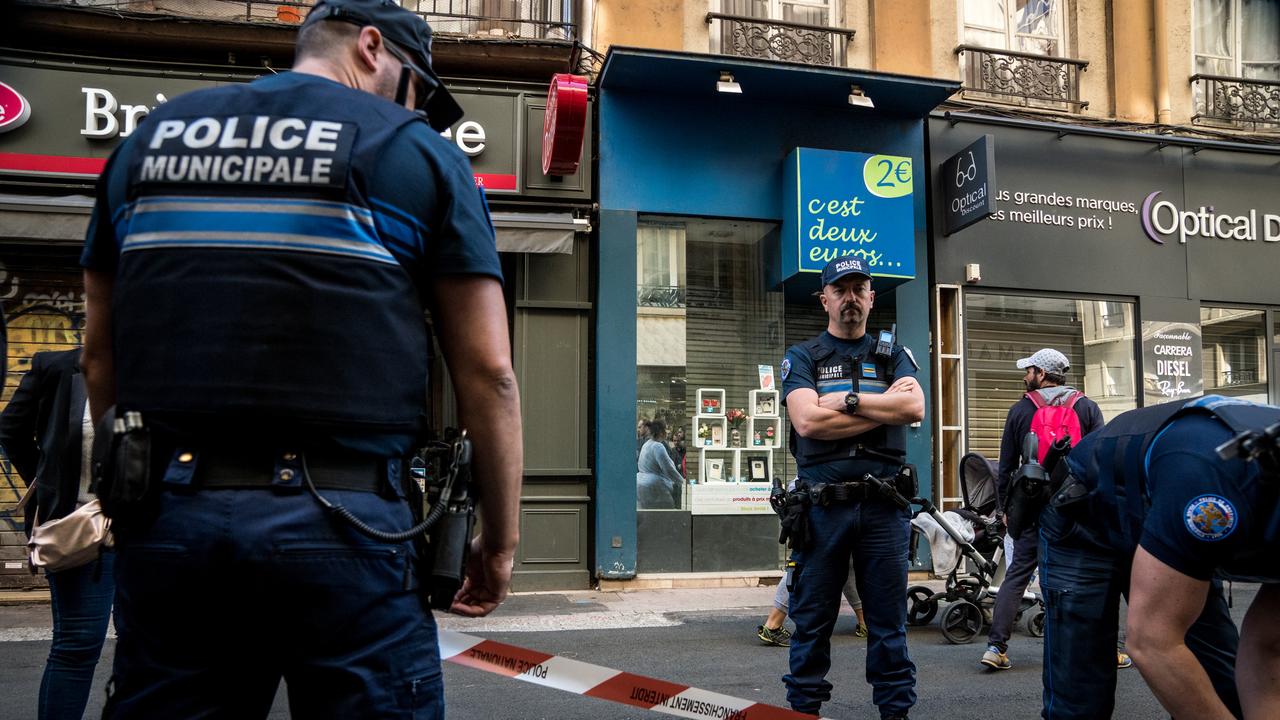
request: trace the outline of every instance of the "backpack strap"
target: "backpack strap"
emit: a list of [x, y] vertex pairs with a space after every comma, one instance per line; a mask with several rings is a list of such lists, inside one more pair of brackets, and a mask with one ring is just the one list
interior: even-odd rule
[[1046, 407], [1042, 396], [1036, 391], [1028, 391], [1024, 396], [1032, 402], [1037, 410]]
[[1082, 392], [1077, 390], [1072, 395], [1066, 404], [1066, 408], [1074, 410], [1074, 407], [1078, 400], [1082, 398], [1084, 395]]

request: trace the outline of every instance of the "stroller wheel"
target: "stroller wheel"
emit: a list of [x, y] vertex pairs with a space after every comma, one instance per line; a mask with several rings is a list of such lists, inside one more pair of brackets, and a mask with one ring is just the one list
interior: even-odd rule
[[1036, 608], [1027, 614], [1026, 625], [1026, 629], [1029, 634], [1035, 637], [1043, 637], [1045, 633], [1044, 625], [1045, 613], [1044, 608]]
[[941, 619], [941, 631], [946, 640], [953, 644], [968, 644], [981, 631], [983, 624], [983, 613], [978, 606], [966, 600], [958, 600], [948, 606]]
[[933, 597], [933, 593], [927, 586], [911, 586], [907, 591], [908, 606], [907, 615], [907, 623], [913, 626], [927, 625], [937, 615], [938, 603]]

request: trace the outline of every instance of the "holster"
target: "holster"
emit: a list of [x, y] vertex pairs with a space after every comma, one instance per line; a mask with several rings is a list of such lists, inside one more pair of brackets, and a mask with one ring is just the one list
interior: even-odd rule
[[785, 492], [779, 513], [781, 528], [779, 539], [779, 544], [785, 544], [792, 549], [807, 549], [812, 543], [813, 537], [808, 515], [808, 511], [810, 504], [810, 497], [808, 492], [798, 491]]
[[1048, 502], [1050, 493], [1050, 483], [1048, 475], [1038, 463], [1030, 462], [1023, 465], [1010, 483], [1005, 505], [1005, 517], [1010, 536], [1016, 540], [1021, 538], [1023, 534], [1038, 527], [1039, 515]]
[[130, 411], [119, 416], [114, 405], [107, 412], [96, 427], [91, 459], [93, 489], [100, 501], [104, 515], [111, 519], [117, 532], [152, 521], [158, 508], [158, 483], [153, 481], [152, 452], [152, 436], [139, 413]]
[[469, 492], [471, 443], [463, 439], [456, 474], [448, 499], [441, 496], [455, 457], [447, 450], [453, 445], [427, 449], [422, 463], [414, 462], [410, 474], [413, 479], [406, 489], [415, 513], [415, 524], [430, 514], [439, 512], [439, 517], [427, 532], [415, 537], [416, 563], [420, 595], [426, 607], [443, 610], [448, 609], [465, 578], [474, 523], [474, 502]]

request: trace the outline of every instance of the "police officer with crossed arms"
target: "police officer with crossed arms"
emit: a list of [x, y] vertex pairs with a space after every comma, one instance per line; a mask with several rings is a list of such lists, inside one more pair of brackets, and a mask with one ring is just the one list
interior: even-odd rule
[[[423, 311], [430, 309], [457, 393], [461, 422], [470, 433], [482, 531], [474, 541], [466, 577], [452, 601], [452, 612], [479, 617], [493, 610], [506, 596], [515, 550], [522, 457], [520, 404], [511, 360], [501, 274], [491, 222], [465, 156], [439, 134], [461, 118], [461, 110], [431, 68], [431, 31], [421, 18], [388, 0], [320, 0], [299, 32], [294, 71], [178, 97], [159, 107], [113, 154], [102, 176], [84, 252], [87, 316], [84, 368], [95, 420], [114, 405], [134, 449], [149, 432], [151, 472], [117, 476], [111, 486], [116, 516], [119, 633], [106, 718], [266, 717], [283, 675], [294, 718], [443, 718], [443, 692], [435, 622], [421, 600], [413, 543], [375, 540], [321, 504], [340, 505], [376, 533], [402, 533], [411, 526], [407, 459], [422, 440], [431, 340]], [[121, 477], [146, 481], [137, 497]]]
[[[1162, 705], [1177, 719], [1280, 718], [1280, 484], [1275, 437], [1280, 431], [1280, 408], [1215, 395], [1126, 412], [1082, 440], [1059, 465], [1053, 481], [1060, 484], [1041, 515], [1041, 580], [1046, 606], [1043, 717], [1053, 720], [1111, 717], [1116, 682], [1115, 645], [1119, 597], [1125, 594], [1128, 602], [1127, 646], [1134, 662]], [[1221, 590], [1221, 579], [1263, 583], [1237, 632]]]
[[918, 368], [909, 350], [888, 341], [880, 344], [866, 330], [875, 295], [867, 262], [854, 256], [832, 260], [822, 271], [821, 303], [828, 316], [827, 330], [812, 340], [790, 347], [780, 368], [783, 392], [793, 432], [792, 447], [798, 466], [797, 490], [813, 499], [799, 519], [808, 526], [792, 534], [794, 568], [790, 611], [796, 628], [790, 645], [790, 673], [783, 677], [789, 702], [796, 711], [817, 714], [833, 688], [825, 677], [831, 666], [830, 641], [852, 557], [858, 593], [864, 599], [868, 639], [866, 675], [873, 688], [873, 700], [883, 718], [906, 718], [915, 701], [915, 668], [907, 653], [905, 620], [910, 512], [888, 500], [866, 476], [891, 482], [898, 476], [905, 458], [905, 425], [922, 420], [925, 400], [915, 376]]

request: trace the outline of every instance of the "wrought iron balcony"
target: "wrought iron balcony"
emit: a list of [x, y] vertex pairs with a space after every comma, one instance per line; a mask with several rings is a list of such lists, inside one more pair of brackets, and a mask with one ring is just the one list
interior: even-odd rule
[[1203, 74], [1195, 74], [1190, 77], [1196, 96], [1196, 113], [1192, 118], [1193, 122], [1210, 122], [1249, 127], [1255, 129], [1280, 129], [1280, 81], [1275, 81]]
[[963, 56], [964, 92], [991, 97], [999, 101], [1038, 107], [1061, 107], [1078, 111], [1087, 108], [1089, 102], [1080, 100], [1080, 75], [1087, 69], [1088, 61], [968, 45], [959, 45], [955, 54]]
[[847, 44], [852, 41], [855, 31], [848, 29], [711, 12], [706, 15], [708, 25], [720, 21], [721, 52], [726, 55], [803, 63], [813, 65], [843, 65]]
[[686, 288], [682, 286], [654, 286], [642, 285], [637, 287], [637, 305], [641, 307], [676, 308], [682, 308], [686, 306]]
[[[424, 17], [436, 32], [488, 36], [572, 40], [575, 36], [569, 4], [563, 0], [400, 0], [402, 6]], [[298, 25], [304, 20], [315, 0], [36, 0], [37, 4], [103, 8], [142, 14], [231, 21]]]

